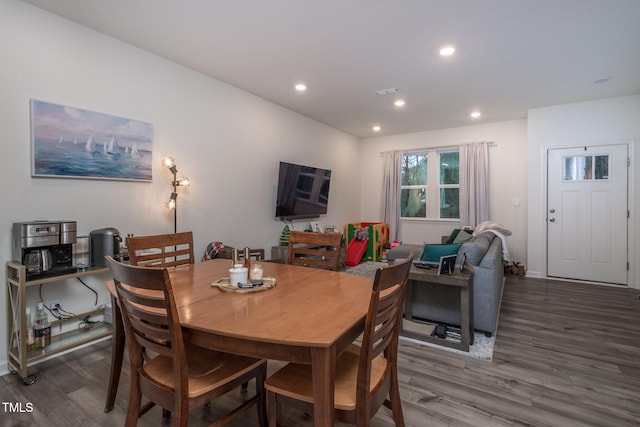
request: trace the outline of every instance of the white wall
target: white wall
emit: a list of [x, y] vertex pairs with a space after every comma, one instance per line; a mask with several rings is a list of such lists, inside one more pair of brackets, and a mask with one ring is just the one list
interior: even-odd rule
[[528, 242], [529, 266], [528, 275], [535, 277], [546, 277], [546, 192], [544, 176], [546, 150], [550, 148], [629, 143], [631, 147], [632, 160], [630, 170], [630, 203], [631, 217], [629, 223], [629, 241], [630, 259], [629, 285], [640, 289], [640, 279], [637, 266], [640, 262], [640, 251], [637, 247], [640, 237], [640, 222], [637, 214], [640, 210], [640, 198], [634, 195], [640, 187], [640, 174], [635, 172], [640, 161], [640, 151], [637, 146], [640, 135], [640, 95], [633, 95], [580, 103], [529, 110], [529, 123], [528, 139], [529, 175], [528, 179], [529, 197], [529, 238]]
[[[523, 155], [526, 151], [527, 137], [526, 120], [517, 120], [433, 131], [367, 139], [363, 140], [360, 157], [362, 166], [361, 185], [362, 221], [379, 221], [383, 168], [383, 160], [380, 153], [386, 151], [457, 145], [463, 143], [485, 141], [491, 141], [496, 145], [490, 148], [490, 220], [502, 223], [514, 233], [506, 239], [512, 260], [526, 263], [527, 219], [527, 158]], [[401, 223], [399, 240], [410, 243], [439, 242], [442, 235], [449, 234], [453, 228], [459, 227], [459, 222], [414, 220], [405, 220]], [[514, 199], [519, 199], [521, 206], [513, 206]]]
[[[333, 170], [328, 214], [320, 219], [323, 223], [342, 226], [359, 218], [360, 200], [359, 140], [341, 132], [230, 86], [16, 0], [3, 0], [0, 16], [0, 94], [0, 142], [3, 154], [3, 206], [0, 212], [0, 261], [11, 260], [11, 227], [13, 222], [40, 219], [77, 221], [80, 235], [85, 235], [96, 228], [117, 227], [123, 236], [130, 232], [139, 235], [173, 232], [173, 215], [162, 206], [170, 192], [168, 172], [159, 163], [168, 154], [176, 159], [179, 172], [191, 178], [193, 185], [178, 198], [178, 230], [194, 230], [196, 254], [200, 258], [208, 242], [216, 240], [235, 247], [251, 246], [269, 249], [278, 242], [283, 225], [274, 218], [277, 169], [280, 160], [327, 168]], [[29, 98], [36, 99], [149, 122], [154, 125], [153, 183], [31, 178]], [[67, 311], [80, 311], [92, 308], [94, 295], [75, 281], [43, 286], [43, 299], [61, 298]], [[0, 375], [6, 370], [6, 316], [0, 316]], [[109, 302], [102, 277], [88, 281], [99, 292], [99, 304]], [[37, 289], [29, 289], [27, 303], [33, 306], [39, 298]], [[7, 294], [0, 292], [0, 307], [5, 307]]]

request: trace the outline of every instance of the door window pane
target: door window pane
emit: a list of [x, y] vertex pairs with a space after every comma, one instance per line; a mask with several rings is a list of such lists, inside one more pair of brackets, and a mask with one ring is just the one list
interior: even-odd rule
[[604, 179], [608, 179], [609, 175], [608, 167], [609, 159], [609, 155], [600, 155], [595, 157], [595, 180]]
[[563, 176], [565, 181], [575, 181], [588, 180], [592, 179], [592, 156], [576, 156], [572, 157], [566, 157], [564, 160], [564, 167]]

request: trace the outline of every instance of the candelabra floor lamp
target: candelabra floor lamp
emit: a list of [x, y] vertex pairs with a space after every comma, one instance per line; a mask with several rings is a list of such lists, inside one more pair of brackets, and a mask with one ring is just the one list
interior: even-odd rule
[[177, 169], [174, 158], [169, 157], [165, 157], [161, 163], [168, 168], [172, 174], [173, 178], [171, 183], [172, 191], [169, 199], [165, 202], [165, 206], [169, 209], [173, 210], [174, 224], [174, 234], [177, 233], [177, 207], [178, 187], [187, 187], [191, 184], [189, 178], [185, 177], [178, 179], [177, 176]]

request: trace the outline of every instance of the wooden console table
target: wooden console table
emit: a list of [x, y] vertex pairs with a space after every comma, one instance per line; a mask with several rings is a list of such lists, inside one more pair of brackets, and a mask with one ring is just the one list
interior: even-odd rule
[[[467, 269], [462, 272], [458, 270], [451, 274], [437, 274], [437, 268], [424, 269], [412, 266], [410, 271], [405, 302], [405, 312], [401, 335], [468, 352], [470, 343], [472, 344], [473, 336], [473, 272]], [[418, 332], [421, 328], [430, 324], [413, 318], [413, 286], [420, 286], [421, 282], [429, 283], [447, 286], [454, 286], [460, 289], [461, 312], [460, 319], [460, 342], [442, 339], [427, 333]]]

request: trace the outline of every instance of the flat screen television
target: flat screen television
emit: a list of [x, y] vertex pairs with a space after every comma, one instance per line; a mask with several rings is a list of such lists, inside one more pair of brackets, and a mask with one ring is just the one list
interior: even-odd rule
[[275, 216], [286, 220], [308, 218], [315, 218], [327, 212], [331, 172], [330, 170], [290, 163], [280, 162]]

